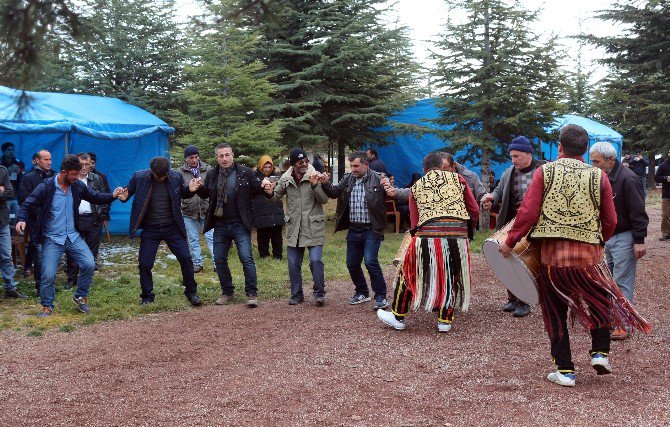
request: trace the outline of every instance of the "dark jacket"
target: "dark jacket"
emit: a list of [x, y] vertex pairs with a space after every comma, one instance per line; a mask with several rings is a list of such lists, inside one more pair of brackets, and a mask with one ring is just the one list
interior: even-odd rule
[[[152, 187], [154, 180], [151, 170], [142, 170], [134, 173], [127, 186], [129, 197], [127, 201], [134, 195], [131, 211], [129, 229], [129, 235], [133, 238], [140, 227], [147, 211], [148, 205], [151, 199]], [[181, 175], [175, 171], [168, 171], [167, 183], [168, 191], [170, 198], [172, 215], [183, 236], [187, 237], [185, 226], [180, 207], [181, 199], [191, 197], [195, 194], [190, 191], [187, 184], [185, 184]]]
[[[186, 199], [182, 199], [181, 204], [181, 209], [182, 215], [196, 220], [204, 218], [209, 207], [209, 202], [207, 199], [203, 199], [196, 194], [194, 196]], [[178, 170], [186, 184], [188, 184], [195, 177], [185, 161], [185, 163]], [[213, 169], [213, 168], [201, 160], [197, 176], [204, 181]]]
[[384, 173], [382, 174], [388, 175], [387, 169], [384, 163], [381, 159], [375, 159], [369, 163], [369, 169], [379, 173]]
[[[109, 218], [109, 209], [111, 207], [107, 204], [91, 204], [92, 214], [93, 212], [93, 218], [95, 222], [100, 224], [107, 218]], [[87, 186], [92, 190], [96, 192], [103, 193], [110, 192], [105, 189], [104, 184], [100, 176], [96, 174], [89, 172], [87, 176]]]
[[630, 160], [627, 162], [631, 171], [632, 171], [639, 177], [646, 177], [647, 171], [647, 167], [650, 163], [644, 157], [640, 156], [640, 160], [634, 160], [635, 156], [631, 156]]
[[[516, 213], [511, 205], [513, 192], [512, 189], [512, 185], [514, 185], [514, 178], [516, 173], [516, 169], [513, 165], [504, 171], [498, 184], [492, 193], [494, 197], [493, 206], [501, 205], [499, 213], [496, 222], [496, 229], [499, 230], [516, 216]], [[535, 170], [546, 162], [544, 161], [533, 159], [530, 165], [531, 170]]]
[[[258, 229], [263, 228], [267, 228], [277, 226], [283, 226], [285, 223], [285, 216], [283, 208], [283, 202], [281, 198], [277, 199], [269, 199], [263, 194], [256, 194], [253, 199], [253, 204], [252, 208], [254, 221], [254, 227]], [[258, 179], [262, 181], [265, 177], [260, 171], [256, 170], [255, 174]]]
[[0, 152], [0, 165], [8, 168], [13, 165], [17, 165], [20, 170], [16, 175], [16, 179], [10, 181], [14, 189], [13, 196], [6, 200], [14, 199], [19, 200], [20, 187], [23, 173], [25, 170], [25, 164], [14, 157], [11, 161], [7, 162], [4, 156]]
[[0, 225], [5, 226], [10, 222], [9, 213], [9, 209], [6, 201], [14, 198], [14, 192], [10, 178], [8, 170], [4, 166], [0, 166], [0, 186], [4, 186], [4, 191], [0, 191]]
[[[30, 218], [34, 218], [34, 226], [30, 236], [37, 239], [38, 243], [43, 243], [44, 233], [45, 221], [51, 208], [53, 199], [56, 190], [55, 177], [41, 182], [30, 195], [26, 199], [19, 209], [18, 222], [29, 222]], [[87, 201], [92, 204], [111, 204], [115, 199], [111, 193], [101, 193], [93, 191], [86, 186], [82, 181], [76, 180], [70, 187], [73, 199], [73, 209], [75, 228], [80, 233], [78, 211], [79, 205], [82, 199]]]
[[[380, 175], [369, 169], [367, 175], [364, 179], [365, 198], [369, 213], [372, 229], [377, 233], [383, 234], [386, 224], [386, 205], [385, 207], [386, 194], [380, 183]], [[351, 191], [353, 187], [355, 178], [352, 174], [345, 174], [338, 184], [334, 185], [330, 183], [322, 185], [324, 193], [331, 198], [337, 198], [336, 217], [336, 223], [335, 232], [342, 230], [348, 229], [350, 225], [349, 215]]]
[[[262, 183], [256, 176], [253, 170], [243, 165], [233, 163], [236, 171], [237, 207], [243, 223], [250, 232], [253, 228], [252, 201], [253, 196], [257, 194], [264, 194]], [[197, 194], [202, 198], [209, 198], [210, 205], [205, 220], [204, 232], [214, 228], [216, 221], [214, 214], [216, 208], [218, 195], [217, 193], [219, 172], [219, 168], [217, 165], [207, 176], [204, 185], [198, 189]]]
[[643, 244], [644, 240], [647, 235], [647, 228], [649, 220], [645, 208], [645, 202], [644, 193], [641, 180], [634, 172], [617, 161], [615, 165], [608, 174], [614, 197], [614, 203], [617, 216], [617, 223], [614, 233], [615, 235], [627, 231], [631, 231], [635, 244]]
[[670, 199], [670, 182], [667, 180], [670, 175], [670, 160], [666, 160], [659, 166], [656, 172], [655, 177], [655, 181], [662, 184], [662, 199]]
[[38, 185], [46, 179], [52, 177], [57, 173], [53, 170], [45, 171], [35, 166], [32, 170], [23, 176], [22, 175], [20, 186], [20, 197], [19, 202], [22, 204], [25, 200], [34, 190]]

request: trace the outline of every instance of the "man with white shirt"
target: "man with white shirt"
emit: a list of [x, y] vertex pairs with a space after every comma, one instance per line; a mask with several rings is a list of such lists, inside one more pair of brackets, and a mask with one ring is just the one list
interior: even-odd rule
[[[81, 200], [78, 210], [79, 225], [81, 230], [81, 235], [89, 248], [95, 259], [97, 259], [101, 236], [103, 219], [105, 212], [109, 209], [109, 205], [94, 205], [85, 200]], [[88, 153], [82, 152], [77, 155], [82, 166], [78, 179], [88, 186], [91, 190], [102, 193], [106, 192], [104, 184], [100, 176], [91, 172], [91, 158]], [[72, 258], [68, 255], [66, 268], [67, 278], [66, 289], [70, 290], [76, 285], [79, 272], [79, 268]]]

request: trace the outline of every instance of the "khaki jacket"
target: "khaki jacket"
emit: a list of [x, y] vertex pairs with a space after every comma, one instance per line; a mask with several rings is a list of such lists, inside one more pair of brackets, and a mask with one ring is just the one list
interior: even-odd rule
[[325, 245], [325, 217], [323, 206], [329, 199], [319, 184], [313, 189], [308, 178], [316, 171], [310, 164], [300, 183], [296, 183], [292, 175], [293, 168], [291, 167], [282, 175], [275, 188], [273, 199], [280, 198], [286, 195], [286, 207], [285, 211], [287, 246], [292, 247], [307, 247]]

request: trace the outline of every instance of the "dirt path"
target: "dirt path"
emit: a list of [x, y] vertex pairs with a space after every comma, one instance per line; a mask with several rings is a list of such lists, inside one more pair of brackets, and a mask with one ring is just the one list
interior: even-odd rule
[[538, 308], [526, 319], [516, 319], [500, 311], [505, 293], [480, 256], [474, 256], [475, 286], [471, 311], [457, 314], [455, 326], [450, 333], [437, 335], [434, 315], [415, 313], [408, 318], [409, 327], [403, 333], [386, 328], [376, 318], [370, 304], [352, 307], [345, 303], [353, 287], [348, 283], [327, 283], [328, 304], [320, 309], [310, 303], [289, 307], [285, 301], [263, 302], [255, 311], [242, 306], [208, 306], [179, 313], [169, 313], [81, 328], [73, 333], [51, 332], [35, 339], [11, 332], [0, 335], [0, 426], [65, 425], [255, 425], [259, 426], [334, 425], [358, 426], [379, 425], [420, 426], [588, 425], [647, 426], [670, 425], [670, 378], [669, 357], [670, 289], [668, 285], [670, 244], [658, 242], [659, 209], [652, 209], [648, 254], [639, 265], [636, 298], [638, 310], [652, 323], [653, 332], [646, 336], [638, 334], [628, 341], [612, 343], [613, 375], [597, 377], [588, 362], [589, 338], [580, 327], [572, 331], [573, 353], [577, 369], [577, 386], [571, 390], [548, 383], [544, 378], [553, 367]]

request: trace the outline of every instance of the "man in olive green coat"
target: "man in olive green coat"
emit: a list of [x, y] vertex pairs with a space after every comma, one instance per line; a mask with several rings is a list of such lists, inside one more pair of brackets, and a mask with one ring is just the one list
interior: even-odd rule
[[275, 198], [286, 196], [287, 202], [286, 212], [287, 255], [291, 288], [290, 305], [296, 305], [304, 301], [303, 287], [301, 269], [305, 248], [309, 249], [310, 267], [314, 283], [313, 293], [316, 305], [321, 307], [325, 302], [325, 287], [324, 266], [322, 260], [323, 246], [325, 242], [325, 217], [323, 206], [329, 199], [318, 182], [320, 175], [310, 164], [306, 151], [295, 147], [290, 153], [289, 158], [291, 166], [281, 177], [275, 185], [267, 179], [263, 181], [266, 194]]

